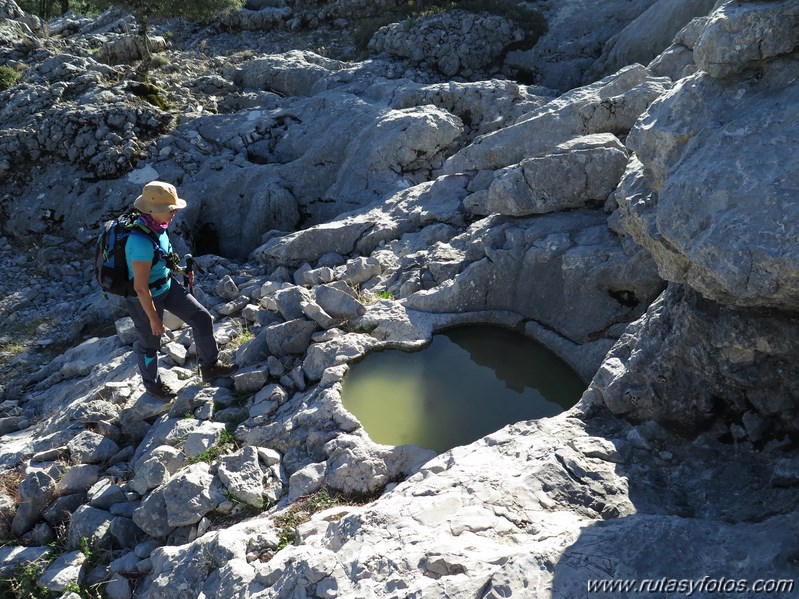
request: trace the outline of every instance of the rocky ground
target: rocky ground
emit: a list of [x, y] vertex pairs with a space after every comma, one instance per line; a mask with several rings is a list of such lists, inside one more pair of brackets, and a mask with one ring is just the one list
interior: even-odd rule
[[[756, 597], [755, 580], [781, 581], [780, 594], [797, 578], [797, 349], [795, 173], [787, 169], [799, 143], [796, 126], [797, 9], [790, 0], [717, 3], [625, 2], [604, 51], [572, 47], [556, 60], [551, 49], [585, 29], [581, 0], [546, 9], [552, 28], [537, 49], [542, 86], [505, 79], [521, 56], [478, 66], [470, 49], [416, 57], [406, 51], [432, 36], [497, 28], [492, 18], [476, 23], [463, 14], [435, 17], [420, 29], [389, 28], [375, 38], [369, 60], [355, 61], [348, 42], [331, 49], [356, 2], [264, 7], [207, 28], [168, 22], [159, 29], [164, 49], [152, 79], [170, 104], [165, 111], [129, 90], [131, 19], [115, 12], [94, 20], [67, 19], [51, 24], [49, 40], [35, 36], [37, 22], [2, 5], [19, 26], [1, 28], [6, 62], [27, 67], [20, 85], [0, 94], [0, 169], [4, 236], [0, 242], [3, 385], [0, 419], [0, 533], [0, 575], [71, 597], [100, 590], [110, 597], [588, 597], [590, 580], [659, 579], [705, 581], [692, 597]], [[377, 446], [340, 401], [348, 363], [382, 347], [421, 348], [438, 329], [469, 323], [497, 323], [536, 338], [568, 361], [590, 384], [578, 406], [556, 418], [520, 423], [439, 456], [412, 446]], [[130, 320], [91, 288], [92, 249], [98, 222], [128, 204], [145, 182], [157, 177], [175, 182], [190, 206], [176, 220], [173, 240], [179, 252], [201, 255], [200, 299], [214, 311], [216, 340], [241, 369], [230, 381], [201, 382], [195, 371], [191, 333], [175, 322], [164, 340], [161, 368], [179, 397], [166, 404], [144, 393], [136, 374]], [[667, 39], [657, 51], [630, 38], [634, 24]], [[554, 91], [558, 72], [592, 79]], [[724, 577], [737, 588], [709, 588]], [[647, 67], [622, 58], [638, 54]]]

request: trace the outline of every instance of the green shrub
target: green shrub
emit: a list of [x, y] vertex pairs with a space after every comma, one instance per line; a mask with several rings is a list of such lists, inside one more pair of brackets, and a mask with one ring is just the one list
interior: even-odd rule
[[133, 83], [128, 85], [127, 89], [135, 95], [141, 98], [164, 111], [168, 110], [168, 105], [165, 99], [160, 95], [160, 91], [157, 86], [147, 83]]
[[0, 65], [0, 91], [4, 91], [13, 87], [19, 82], [22, 76], [21, 72], [15, 68], [7, 65]]

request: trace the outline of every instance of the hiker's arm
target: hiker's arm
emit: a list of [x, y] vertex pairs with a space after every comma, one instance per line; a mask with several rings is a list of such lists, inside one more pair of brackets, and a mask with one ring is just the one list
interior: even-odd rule
[[165, 328], [161, 319], [158, 314], [154, 305], [152, 295], [149, 286], [149, 282], [151, 266], [151, 262], [131, 260], [134, 275], [133, 284], [134, 289], [145, 312], [150, 322], [153, 335], [160, 337], [165, 332]]

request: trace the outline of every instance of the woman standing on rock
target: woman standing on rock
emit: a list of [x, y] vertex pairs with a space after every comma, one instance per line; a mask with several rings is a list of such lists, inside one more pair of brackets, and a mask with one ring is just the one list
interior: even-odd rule
[[238, 367], [220, 363], [218, 359], [219, 351], [213, 335], [212, 316], [184, 287], [173, 280], [167, 260], [173, 249], [166, 231], [178, 210], [186, 207], [186, 201], [178, 197], [175, 187], [168, 183], [153, 181], [144, 186], [142, 193], [134, 202], [134, 207], [141, 212], [138, 222], [150, 229], [157, 237], [161, 251], [155, 249], [153, 240], [142, 234], [130, 234], [126, 247], [126, 257], [129, 274], [135, 294], [126, 298], [127, 307], [138, 334], [138, 339], [134, 346], [140, 371], [146, 390], [156, 397], [167, 399], [177, 395], [159, 378], [157, 365], [157, 354], [164, 332], [163, 315], [165, 308], [192, 327], [202, 378], [208, 380], [231, 375]]

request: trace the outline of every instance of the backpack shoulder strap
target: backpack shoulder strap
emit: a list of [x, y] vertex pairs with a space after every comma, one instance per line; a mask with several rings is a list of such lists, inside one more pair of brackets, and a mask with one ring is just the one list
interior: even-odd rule
[[154, 247], [154, 254], [153, 263], [154, 265], [157, 261], [166, 257], [166, 252], [161, 246], [159, 237], [150, 229], [144, 225], [135, 221], [130, 225], [131, 233], [135, 233], [137, 232], [147, 237], [152, 243]]

